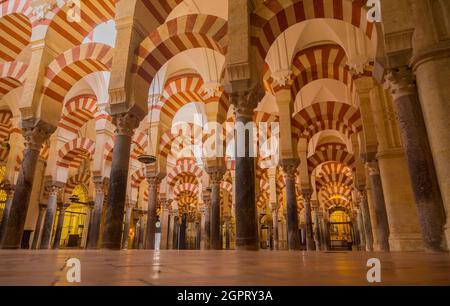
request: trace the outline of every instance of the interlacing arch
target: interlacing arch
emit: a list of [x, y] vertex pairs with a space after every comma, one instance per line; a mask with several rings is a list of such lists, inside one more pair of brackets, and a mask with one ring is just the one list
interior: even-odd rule
[[73, 48], [60, 55], [53, 61], [49, 65], [46, 69], [43, 90], [44, 102], [51, 103], [54, 105], [61, 105], [65, 97], [74, 84], [91, 73], [109, 71], [112, 64], [112, 48], [106, 45], [98, 43], [87, 43]]
[[174, 189], [174, 193], [175, 197], [177, 197], [182, 193], [186, 192], [190, 192], [193, 194], [198, 194], [199, 190], [198, 186], [197, 184], [187, 183], [181, 183], [183, 184], [178, 184]]
[[[80, 12], [79, 16], [75, 16], [77, 10], [67, 1], [62, 7], [56, 7], [46, 15], [47, 19], [42, 21], [41, 24], [48, 24], [48, 29], [46, 36], [46, 42], [50, 42], [57, 52], [61, 53], [81, 44], [86, 37], [96, 26], [109, 20], [114, 19], [115, 15], [115, 4], [116, 0], [80, 0]], [[73, 20], [73, 17], [79, 17], [79, 20]]]
[[203, 143], [203, 139], [206, 135], [203, 135], [203, 127], [190, 123], [177, 125], [172, 127], [171, 130], [167, 131], [161, 136], [159, 152], [160, 156], [167, 159], [171, 152], [173, 148], [176, 148], [178, 152], [184, 151], [188, 154], [191, 154], [191, 156], [186, 157], [193, 157], [192, 155], [195, 152], [187, 152], [184, 150], [189, 150], [194, 145], [202, 147]]
[[93, 140], [86, 138], [77, 138], [67, 143], [59, 150], [58, 155], [59, 157], [57, 162], [57, 166], [61, 168], [70, 168], [68, 167], [76, 168], [80, 166], [83, 159], [92, 159], [95, 149], [95, 143]]
[[0, 60], [5, 61], [14, 61], [19, 54], [23, 51], [23, 49], [29, 45], [32, 33], [33, 23], [35, 19], [30, 4], [31, 1], [15, 0], [9, 0], [0, 3], [0, 37], [2, 38], [0, 41]]
[[329, 199], [337, 195], [342, 196], [348, 199], [351, 198], [352, 190], [353, 190], [351, 186], [349, 185], [338, 182], [328, 182], [327, 184], [323, 185], [320, 186], [319, 192], [321, 196], [325, 199]]
[[316, 152], [308, 158], [308, 170], [310, 174], [320, 165], [327, 162], [333, 161], [344, 164], [351, 168], [353, 168], [355, 160], [354, 155], [347, 152], [347, 148], [345, 144], [331, 143], [321, 145], [316, 148]]
[[191, 205], [198, 207], [198, 195], [195, 193], [191, 191], [184, 191], [179, 194], [176, 198], [176, 200], [178, 204], [178, 209], [182, 211], [185, 210]]
[[315, 103], [303, 109], [294, 116], [292, 120], [292, 131], [294, 139], [297, 141], [301, 138], [305, 138], [309, 141], [316, 134], [322, 131], [331, 129], [338, 131], [345, 135], [348, 138], [355, 133], [360, 133], [363, 129], [362, 120], [360, 110], [348, 104], [334, 101], [325, 102]]
[[271, 47], [278, 37], [285, 31], [292, 26], [303, 21], [322, 18], [341, 20], [353, 25], [362, 30], [370, 40], [374, 33], [374, 24], [367, 21], [366, 0], [305, 0], [301, 1], [285, 0], [269, 0], [262, 1], [251, 16], [252, 33], [251, 42], [258, 50], [262, 58], [265, 59]]
[[176, 180], [178, 176], [183, 174], [184, 173], [190, 173], [192, 174], [200, 180], [203, 175], [203, 171], [195, 162], [195, 161], [188, 159], [185, 159], [178, 161], [176, 166], [172, 168], [172, 169], [167, 175], [167, 183], [172, 186], [174, 186], [176, 182]]
[[158, 72], [162, 66], [177, 54], [189, 49], [200, 48], [206, 48], [214, 50], [224, 55], [226, 54], [228, 43], [226, 35], [227, 33], [227, 21], [215, 16], [196, 14], [192, 14], [179, 17], [168, 21], [153, 31], [149, 35], [141, 44], [137, 51], [137, 60], [135, 70], [138, 76], [150, 87], [154, 77]]
[[7, 94], [11, 91], [23, 85], [26, 76], [26, 72], [28, 67], [27, 65], [19, 61], [14, 61], [12, 62], [0, 62], [0, 100], [2, 100], [3, 96]]
[[352, 206], [352, 202], [342, 196], [335, 196], [325, 201], [324, 205], [327, 210], [329, 210], [329, 212], [334, 209], [342, 207], [348, 210], [350, 210], [351, 206]]
[[92, 95], [81, 95], [73, 98], [66, 102], [64, 108], [62, 117], [59, 123], [58, 127], [73, 134], [77, 134], [82, 127], [89, 121], [97, 117], [98, 115], [97, 100], [96, 96]]

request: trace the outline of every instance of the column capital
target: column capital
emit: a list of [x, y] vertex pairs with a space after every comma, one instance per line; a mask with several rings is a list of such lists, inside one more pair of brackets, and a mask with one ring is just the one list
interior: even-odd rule
[[222, 180], [224, 175], [225, 175], [226, 169], [223, 167], [207, 167], [206, 170], [209, 176], [211, 181], [211, 185], [216, 185], [220, 184], [221, 180]]
[[203, 206], [207, 208], [209, 208], [211, 204], [211, 196], [209, 192], [205, 193], [204, 191], [203, 196]]
[[25, 149], [29, 150], [40, 151], [43, 145], [49, 138], [53, 133], [56, 129], [54, 127], [46, 123], [40, 121], [36, 124], [33, 118], [29, 120], [23, 120], [21, 124], [22, 126], [22, 131], [24, 139]]
[[358, 189], [357, 194], [358, 198], [358, 202], [360, 203], [367, 200], [367, 191], [365, 189], [361, 188], [362, 189]]
[[300, 160], [296, 158], [291, 158], [293, 159], [284, 159], [280, 161], [280, 165], [282, 168], [283, 169], [283, 173], [286, 179], [295, 179], [298, 171], [298, 167], [300, 164]]
[[319, 210], [319, 208], [320, 206], [318, 201], [316, 200], [311, 200], [311, 208], [314, 210]]
[[126, 136], [132, 137], [134, 134], [134, 130], [138, 127], [140, 123], [140, 119], [135, 115], [131, 112], [124, 112], [126, 113], [122, 113], [113, 115], [113, 122], [116, 126], [116, 129], [115, 134], [121, 136], [121, 135]]
[[161, 178], [158, 176], [147, 176], [146, 179], [148, 183], [150, 188], [156, 188], [161, 182]]
[[379, 166], [377, 161], [371, 161], [366, 163], [366, 167], [369, 175], [370, 176], [380, 175], [380, 171]]
[[417, 95], [417, 89], [415, 80], [415, 76], [412, 70], [408, 66], [404, 66], [396, 69], [390, 69], [387, 74], [385, 78], [385, 86], [390, 92], [394, 100], [396, 100], [404, 96], [413, 95]]
[[161, 199], [160, 197], [161, 207], [161, 208], [165, 210], [169, 210], [171, 205], [172, 200], [170, 199], [168, 199], [164, 197], [162, 197]]
[[100, 193], [105, 192], [107, 185], [106, 179], [100, 176], [94, 176], [93, 179], [94, 184], [96, 193]]
[[64, 186], [64, 184], [57, 182], [50, 182], [46, 184], [46, 187], [45, 187], [50, 197], [51, 196], [57, 196], [58, 194]]
[[302, 188], [301, 191], [302, 196], [305, 202], [305, 204], [306, 206], [306, 203], [310, 203], [313, 192], [314, 191], [310, 188]]
[[248, 90], [232, 92], [230, 95], [230, 102], [234, 105], [236, 117], [246, 117], [252, 119], [253, 117], [254, 110], [257, 106], [260, 101], [263, 97], [263, 94], [262, 97], [259, 89], [258, 91], [258, 86]]
[[7, 196], [7, 199], [11, 200], [12, 199], [14, 194], [15, 186], [9, 183], [10, 182], [4, 182], [2, 188], [4, 190]]

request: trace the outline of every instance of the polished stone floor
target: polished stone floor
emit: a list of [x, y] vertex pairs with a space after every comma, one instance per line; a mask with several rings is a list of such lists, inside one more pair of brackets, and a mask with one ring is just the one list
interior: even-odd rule
[[381, 261], [382, 285], [450, 285], [450, 254], [400, 253], [373, 253], [355, 252], [351, 253], [341, 252], [332, 253], [318, 252], [272, 252], [268, 251], [250, 252], [228, 251], [100, 251], [65, 250], [55, 251], [14, 251], [0, 250], [0, 285], [73, 285], [67, 282], [67, 274], [66, 259], [77, 258], [81, 261], [81, 285], [235, 285], [369, 285], [366, 278], [369, 269], [366, 265], [369, 258], [377, 258]]

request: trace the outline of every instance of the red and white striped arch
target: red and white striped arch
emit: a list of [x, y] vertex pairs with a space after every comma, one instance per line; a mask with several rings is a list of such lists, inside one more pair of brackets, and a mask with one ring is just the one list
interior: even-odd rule
[[152, 16], [157, 20], [159, 24], [163, 24], [166, 20], [170, 14], [176, 7], [178, 5], [184, 1], [182, 0], [154, 0], [150, 1], [145, 1], [143, 2], [146, 7]]
[[82, 160], [87, 158], [92, 159], [95, 149], [95, 143], [93, 140], [86, 138], [77, 138], [67, 143], [60, 149], [58, 153], [58, 157], [57, 166], [61, 168], [67, 168], [71, 167], [76, 168], [80, 166]]
[[66, 1], [65, 5], [60, 7], [56, 7], [46, 15], [47, 19], [42, 21], [41, 24], [48, 24], [48, 30], [46, 36], [46, 41], [51, 43], [58, 53], [61, 53], [74, 47], [81, 44], [91, 31], [98, 25], [114, 18], [115, 14], [115, 0], [80, 0], [80, 5], [81, 13], [79, 22], [73, 22], [67, 17], [73, 15], [73, 9], [70, 3], [72, 1]]
[[71, 99], [66, 103], [64, 108], [62, 117], [59, 123], [58, 127], [73, 134], [77, 134], [82, 127], [89, 121], [93, 119], [98, 115], [97, 100], [96, 96], [92, 95], [80, 95], [82, 96], [77, 96]]
[[174, 186], [176, 182], [177, 177], [184, 173], [189, 173], [193, 175], [199, 179], [197, 180], [200, 180], [204, 174], [203, 171], [194, 161], [190, 160], [185, 160], [180, 163], [179, 163], [168, 173], [167, 178], [167, 183], [172, 186]]
[[56, 103], [58, 105], [62, 104], [67, 93], [71, 89], [73, 85], [84, 77], [95, 72], [109, 71], [112, 64], [112, 58], [113, 52], [112, 48], [106, 45], [97, 43], [89, 43], [77, 46], [63, 53], [50, 63], [45, 72], [45, 77], [43, 90], [44, 98], [49, 101]]
[[146, 177], [146, 172], [145, 168], [140, 168], [136, 170], [131, 174], [131, 187], [134, 188], [139, 189], [140, 185], [142, 182]]
[[0, 60], [7, 61], [14, 61], [24, 48], [29, 45], [32, 32], [33, 14], [30, 4], [31, 1], [19, 0], [9, 0], [0, 3]]
[[76, 186], [80, 185], [84, 185], [87, 190], [90, 181], [90, 177], [91, 177], [89, 172], [86, 173], [78, 174], [70, 177], [67, 181], [65, 186], [64, 193], [67, 195], [71, 195]]
[[308, 157], [308, 170], [310, 174], [320, 165], [324, 163], [332, 161], [344, 164], [352, 169], [354, 166], [355, 159], [353, 155], [346, 151], [347, 149], [346, 145], [342, 144], [332, 143], [324, 144], [317, 147], [315, 152], [312, 156]]
[[305, 0], [301, 1], [283, 0], [269, 0], [265, 1], [259, 1], [262, 3], [251, 16], [252, 34], [251, 42], [257, 48], [262, 58], [265, 59], [271, 47], [278, 37], [281, 34], [290, 27], [303, 21], [322, 18], [341, 20], [353, 25], [362, 30], [370, 40], [374, 33], [374, 24], [367, 21], [366, 0]]
[[[12, 129], [12, 122], [11, 124], [12, 113], [8, 110], [0, 110], [0, 142], [2, 143], [6, 141], [10, 134]], [[0, 150], [0, 161], [5, 161], [7, 158], [9, 153], [9, 149], [1, 147]]]
[[341, 46], [332, 44], [327, 44], [311, 47], [301, 51], [295, 55], [292, 67], [292, 73], [293, 83], [291, 87], [292, 95], [295, 98], [302, 88], [313, 81], [321, 79], [335, 79], [345, 84], [352, 90], [354, 84], [350, 68], [347, 64], [347, 59], [345, 51]]
[[233, 190], [233, 186], [231, 182], [226, 181], [222, 181], [220, 185], [220, 187], [223, 191], [224, 190], [230, 194], [231, 194]]
[[334, 101], [326, 102], [315, 103], [303, 109], [294, 116], [292, 120], [292, 130], [293, 136], [297, 141], [301, 138], [305, 138], [309, 141], [316, 133], [329, 129], [338, 131], [348, 137], [355, 133], [360, 133], [363, 129], [363, 128], [360, 110], [348, 104]]
[[144, 80], [149, 87], [152, 82], [154, 77], [163, 65], [173, 57], [183, 51], [196, 48], [206, 48], [214, 50], [224, 55], [226, 54], [228, 42], [227, 39], [227, 21], [215, 16], [196, 14], [192, 14], [179, 17], [169, 21], [156, 29], [142, 42], [137, 51], [137, 60], [135, 69], [138, 76]]
[[11, 91], [23, 85], [26, 76], [26, 72], [28, 67], [27, 65], [21, 62], [17, 61], [11, 62], [0, 62], [0, 100], [7, 94]]
[[198, 185], [190, 183], [185, 183], [181, 184], [178, 184], [174, 189], [174, 193], [175, 197], [178, 197], [181, 193], [188, 192], [189, 192], [194, 195], [198, 195], [199, 190]]
[[332, 209], [341, 208], [350, 209], [353, 203], [344, 197], [333, 197], [325, 202], [324, 204], [326, 209], [328, 210]]
[[[190, 123], [172, 127], [172, 129], [166, 132], [161, 136], [159, 154], [162, 157], [167, 159], [171, 153], [173, 149], [179, 152], [182, 150], [187, 150], [191, 148], [189, 147], [194, 145], [202, 147], [203, 136], [203, 128], [191, 123]], [[201, 134], [197, 136], [197, 132]], [[194, 152], [189, 152], [192, 154]]]

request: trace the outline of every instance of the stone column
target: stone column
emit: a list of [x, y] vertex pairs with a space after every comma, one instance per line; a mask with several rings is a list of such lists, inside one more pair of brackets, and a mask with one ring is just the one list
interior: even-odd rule
[[322, 209], [320, 212], [319, 210], [319, 217], [320, 227], [322, 238], [322, 248], [325, 252], [326, 251], [330, 250], [329, 240], [328, 223], [325, 217], [325, 214]]
[[423, 117], [413, 73], [406, 66], [398, 69], [390, 71], [386, 79], [391, 92], [399, 124], [401, 136], [409, 169], [412, 186], [422, 232], [425, 249], [429, 251], [443, 251], [444, 237], [445, 214], [441, 195], [433, 161], [433, 158]]
[[299, 233], [298, 221], [297, 200], [295, 182], [298, 167], [300, 163], [298, 159], [285, 159], [287, 160], [282, 160], [280, 164], [282, 168], [286, 184], [286, 199], [287, 215], [288, 237], [288, 250], [300, 250], [301, 248]]
[[101, 177], [94, 177], [93, 181], [95, 185], [95, 202], [90, 224], [89, 223], [88, 242], [87, 249], [94, 249], [98, 248], [98, 246], [100, 235], [100, 229], [103, 210], [103, 206], [105, 198], [105, 191], [106, 185], [104, 179]]
[[367, 200], [367, 193], [365, 189], [365, 187], [361, 187], [358, 191], [359, 205], [361, 212], [363, 223], [365, 240], [366, 244], [366, 250], [370, 252], [374, 251], [373, 250], [373, 238], [371, 221], [370, 217], [370, 213]]
[[358, 251], [360, 246], [360, 240], [361, 242], [360, 235], [357, 218], [357, 213], [356, 211], [352, 211], [351, 214], [351, 223], [354, 235], [353, 244], [354, 248], [355, 246]]
[[131, 220], [132, 213], [135, 205], [136, 204], [130, 201], [126, 204], [125, 221], [123, 233], [122, 242], [122, 248], [123, 250], [127, 250], [128, 249], [129, 239], [129, 235]]
[[53, 249], [59, 249], [60, 245], [61, 236], [64, 222], [65, 214], [65, 213], [67, 209], [70, 205], [71, 204], [68, 203], [60, 205], [60, 210], [58, 218], [57, 228], [56, 229], [54, 241], [53, 245]]
[[5, 209], [4, 209], [0, 227], [0, 245], [2, 245], [3, 238], [7, 227], [10, 212], [13, 200], [14, 192], [14, 186], [13, 186], [9, 184], [5, 184], [3, 189], [6, 193], [6, 198]]
[[22, 236], [23, 233], [31, 195], [33, 182], [34, 181], [36, 166], [38, 164], [39, 154], [43, 144], [53, 132], [55, 128], [41, 121], [36, 124], [36, 119], [31, 119], [22, 121], [22, 128], [25, 144], [24, 156], [17, 181], [6, 228], [3, 239], [2, 248], [7, 249], [16, 249], [20, 248]]
[[313, 212], [314, 224], [314, 238], [316, 249], [316, 251], [320, 251], [321, 249], [320, 227], [319, 220], [319, 204], [317, 200], [313, 200], [315, 201], [311, 201], [311, 207]]
[[157, 212], [157, 204], [158, 198], [157, 189], [159, 184], [161, 180], [158, 176], [148, 176], [147, 179], [149, 186], [149, 193], [147, 215], [147, 220], [145, 249], [151, 250], [155, 250], [155, 236], [156, 232]]
[[207, 250], [209, 249], [210, 241], [210, 214], [211, 198], [209, 194], [204, 192], [203, 197], [202, 217], [201, 224], [201, 249], [203, 250]]
[[253, 90], [241, 92], [235, 92], [231, 94], [231, 102], [235, 107], [236, 125], [236, 129], [242, 129], [237, 131], [236, 144], [236, 185], [235, 189], [236, 201], [235, 205], [236, 227], [236, 250], [259, 250], [258, 234], [257, 215], [255, 196], [255, 163], [254, 158], [256, 152], [252, 152], [250, 148], [253, 144], [253, 134], [248, 131], [241, 131], [246, 124], [253, 121], [253, 112], [259, 102], [257, 96]]
[[168, 245], [168, 249], [175, 249], [174, 241], [174, 237], [176, 232], [175, 228], [176, 218], [175, 218], [178, 213], [178, 211], [176, 210], [172, 210], [170, 213], [170, 225], [169, 230]]
[[139, 223], [140, 225], [139, 230], [138, 249], [144, 249], [145, 233], [145, 216], [147, 212], [145, 211], [141, 211], [140, 214], [140, 218]]
[[186, 238], [187, 220], [187, 215], [185, 214], [183, 214], [181, 223], [179, 227], [178, 242], [178, 249], [183, 250], [187, 249], [186, 248]]
[[278, 213], [279, 207], [278, 203], [271, 203], [271, 207], [272, 221], [273, 243], [273, 248], [274, 250], [278, 250], [279, 248], [279, 237], [278, 218]]
[[[416, 75], [417, 85], [432, 154], [441, 194], [447, 217], [447, 222], [445, 226], [445, 234], [447, 242], [447, 248], [450, 248], [450, 140], [450, 130], [449, 126], [450, 110], [449, 104], [450, 98], [450, 68], [450, 49], [449, 5], [448, 1], [424, 1], [414, 0], [413, 5], [413, 12], [415, 29], [413, 43], [413, 57], [410, 62]], [[426, 241], [427, 248], [431, 249], [430, 244], [437, 250], [438, 238], [436, 240]], [[430, 237], [432, 229], [426, 229]], [[434, 234], [439, 235], [436, 229]], [[438, 218], [439, 212], [435, 212]]]
[[373, 203], [375, 211], [375, 216], [377, 225], [376, 229], [377, 233], [378, 241], [376, 248], [378, 251], [387, 252], [390, 250], [389, 243], [389, 226], [384, 198], [384, 194], [382, 186], [380, 173], [377, 161], [370, 161], [366, 163], [371, 184], [372, 192]]
[[51, 245], [52, 233], [54, 222], [57, 206], [57, 202], [58, 194], [62, 186], [56, 184], [47, 186], [48, 192], [48, 202], [46, 210], [44, 225], [42, 231], [42, 236], [40, 245], [40, 249], [50, 249]]
[[108, 201], [104, 231], [102, 242], [102, 247], [104, 248], [117, 250], [121, 248], [124, 215], [128, 176], [131, 144], [134, 129], [138, 127], [140, 120], [130, 112], [114, 115], [114, 122], [116, 126], [112, 165], [108, 193]]
[[363, 220], [361, 209], [361, 208], [358, 204], [356, 207], [356, 218], [357, 226], [359, 234], [359, 249], [362, 250], [366, 250], [365, 234]]
[[33, 238], [32, 245], [31, 249], [37, 249], [41, 232], [42, 224], [47, 205], [45, 204], [39, 204], [39, 211], [38, 218], [36, 224]]
[[221, 237], [222, 231], [221, 231], [220, 208], [220, 183], [225, 173], [225, 169], [221, 167], [214, 167], [206, 169], [208, 174], [209, 174], [211, 187], [211, 213], [210, 218], [211, 222], [210, 227], [210, 249], [217, 250], [222, 249], [221, 242]]
[[168, 245], [169, 243], [169, 234], [168, 236], [169, 228], [169, 216], [170, 212], [169, 211], [170, 205], [170, 201], [167, 199], [161, 199], [162, 210], [161, 217], [161, 238], [160, 249], [162, 250], [166, 250], [170, 247]]
[[302, 194], [304, 201], [304, 206], [305, 222], [306, 246], [308, 251], [312, 251], [316, 250], [316, 247], [314, 242], [313, 231], [312, 223], [311, 206], [311, 202], [312, 190], [310, 189], [304, 189], [302, 190]]

